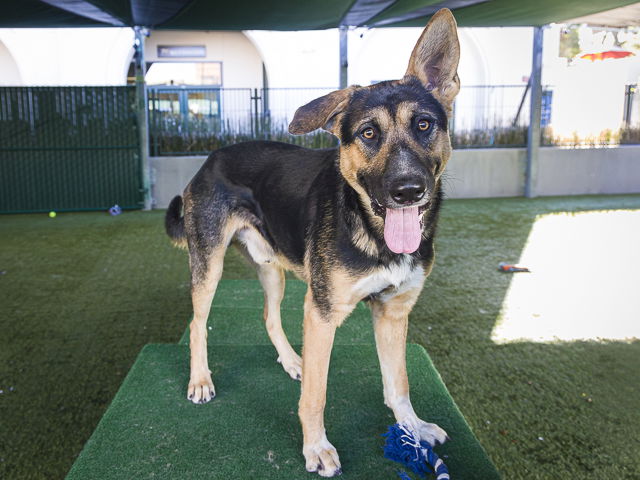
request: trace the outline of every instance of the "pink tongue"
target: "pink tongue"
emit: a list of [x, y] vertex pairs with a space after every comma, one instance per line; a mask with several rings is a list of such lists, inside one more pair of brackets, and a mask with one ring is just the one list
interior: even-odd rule
[[418, 212], [418, 206], [409, 208], [397, 209], [386, 208], [384, 236], [387, 245], [392, 252], [397, 253], [414, 253], [418, 248], [421, 241], [421, 231]]

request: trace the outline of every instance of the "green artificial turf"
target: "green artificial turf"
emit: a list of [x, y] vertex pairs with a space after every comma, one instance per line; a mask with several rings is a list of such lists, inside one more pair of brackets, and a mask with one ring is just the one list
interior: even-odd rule
[[[551, 212], [628, 209], [640, 210], [640, 195], [528, 199], [448, 200], [443, 208], [438, 236], [436, 265], [410, 318], [409, 340], [424, 345], [453, 397], [504, 479], [578, 478], [583, 479], [640, 479], [640, 390], [637, 385], [640, 368], [640, 342], [589, 341], [545, 343], [521, 342], [499, 345], [490, 338], [512, 277], [495, 270], [499, 261], [517, 261], [536, 217]], [[163, 212], [126, 212], [117, 217], [96, 213], [59, 214], [54, 220], [43, 214], [0, 216], [0, 428], [0, 478], [21, 479], [63, 478], [100, 420], [144, 344], [178, 342], [191, 314], [187, 254], [171, 247], [163, 232]], [[254, 273], [233, 253], [228, 254], [224, 279], [254, 279]], [[593, 281], [615, 283], [620, 279], [601, 271]], [[295, 322], [295, 305], [285, 307], [285, 322]], [[606, 244], [593, 253], [607, 256]], [[267, 347], [271, 364], [274, 357], [272, 347]]]
[[[209, 335], [208, 344], [253, 345], [272, 345], [264, 327], [263, 314], [263, 293], [258, 280], [223, 280], [219, 284], [208, 321]], [[285, 296], [281, 305], [282, 325], [291, 344], [302, 344], [302, 334], [303, 303], [307, 285], [296, 279], [288, 279], [285, 288]], [[349, 318], [336, 333], [335, 344], [374, 344], [374, 339], [370, 311], [363, 303], [359, 303]], [[189, 345], [189, 329], [187, 325], [179, 343]]]
[[[188, 347], [181, 345], [148, 345], [143, 351], [104, 417], [69, 474], [68, 480], [100, 478], [122, 479], [141, 478], [223, 479], [234, 478], [284, 479], [313, 477], [304, 471], [304, 460], [301, 453], [302, 437], [297, 414], [300, 383], [291, 380], [273, 360], [272, 348], [265, 346], [243, 346], [221, 345], [209, 348], [210, 364], [217, 390], [217, 397], [206, 405], [194, 405], [185, 398], [188, 375]], [[375, 345], [338, 345], [333, 351], [325, 420], [328, 436], [341, 455], [344, 479], [396, 478], [397, 463], [383, 458], [381, 433], [395, 421], [382, 401], [381, 382]], [[411, 344], [408, 348], [408, 369], [416, 411], [425, 419], [436, 422], [446, 430], [453, 440], [436, 449], [445, 459], [453, 478], [491, 480], [499, 477], [451, 399], [424, 350], [419, 346]]]

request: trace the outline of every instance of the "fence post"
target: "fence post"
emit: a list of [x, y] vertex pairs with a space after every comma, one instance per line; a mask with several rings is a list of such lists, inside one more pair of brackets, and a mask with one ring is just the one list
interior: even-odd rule
[[531, 85], [530, 104], [530, 119], [527, 138], [527, 148], [524, 191], [525, 196], [530, 198], [536, 196], [535, 189], [537, 177], [540, 143], [541, 103], [542, 96], [541, 73], [542, 68], [543, 26], [534, 27], [533, 43], [532, 70], [530, 80]]
[[348, 87], [348, 26], [342, 24], [339, 28], [339, 66], [340, 70], [339, 87], [341, 89]]
[[144, 53], [145, 38], [148, 34], [148, 30], [144, 27], [134, 26], [135, 38], [135, 56], [136, 102], [136, 110], [137, 114], [140, 146], [140, 156], [144, 197], [144, 210], [150, 210], [152, 205], [151, 190], [151, 184], [149, 158], [148, 114], [146, 98], [146, 88], [145, 79], [146, 67]]
[[258, 102], [261, 100], [261, 96], [258, 93], [258, 89], [254, 87], [253, 92], [251, 97], [253, 110], [252, 114], [253, 118], [251, 124], [252, 122], [252, 134], [255, 139], [259, 131], [259, 106]]
[[625, 91], [623, 113], [623, 126], [626, 128], [630, 127], [632, 122], [632, 116], [633, 96], [636, 90], [636, 85], [625, 85]]

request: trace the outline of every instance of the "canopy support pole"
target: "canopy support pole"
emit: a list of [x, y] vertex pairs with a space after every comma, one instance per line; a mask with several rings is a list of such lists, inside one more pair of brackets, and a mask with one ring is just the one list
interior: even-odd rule
[[344, 25], [339, 27], [339, 73], [339, 88], [342, 89], [348, 87], [348, 26]]
[[148, 34], [147, 28], [136, 26], [134, 27], [135, 37], [134, 47], [135, 49], [135, 74], [136, 96], [136, 107], [140, 148], [140, 155], [142, 175], [142, 186], [144, 193], [144, 210], [149, 210], [152, 208], [151, 185], [151, 174], [149, 158], [148, 112], [145, 81], [146, 65], [144, 56], [145, 38]]
[[530, 118], [527, 137], [526, 163], [524, 193], [526, 197], [531, 198], [536, 196], [536, 190], [541, 134], [541, 110], [542, 88], [541, 82], [542, 62], [543, 36], [543, 26], [534, 27], [532, 65], [532, 70], [529, 82], [530, 84]]

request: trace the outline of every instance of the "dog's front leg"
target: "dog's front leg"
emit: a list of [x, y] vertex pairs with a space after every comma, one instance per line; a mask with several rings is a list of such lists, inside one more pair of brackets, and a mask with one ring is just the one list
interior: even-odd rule
[[425, 422], [418, 418], [410, 402], [409, 386], [406, 368], [406, 343], [409, 313], [415, 302], [420, 292], [419, 288], [401, 294], [385, 301], [376, 300], [371, 303], [373, 318], [376, 344], [381, 370], [383, 383], [385, 404], [392, 409], [397, 422], [408, 426], [424, 440], [433, 445], [444, 442], [447, 438], [446, 432], [436, 424]]
[[332, 477], [341, 474], [341, 467], [338, 455], [336, 450], [327, 438], [324, 425], [324, 411], [326, 400], [327, 382], [331, 351], [336, 329], [347, 314], [322, 314], [315, 303], [310, 288], [305, 298], [304, 315], [304, 336], [302, 362], [302, 377], [301, 394], [299, 406], [299, 414], [302, 426], [304, 439], [303, 452], [306, 462], [306, 469], [310, 472], [315, 472], [324, 477]]

